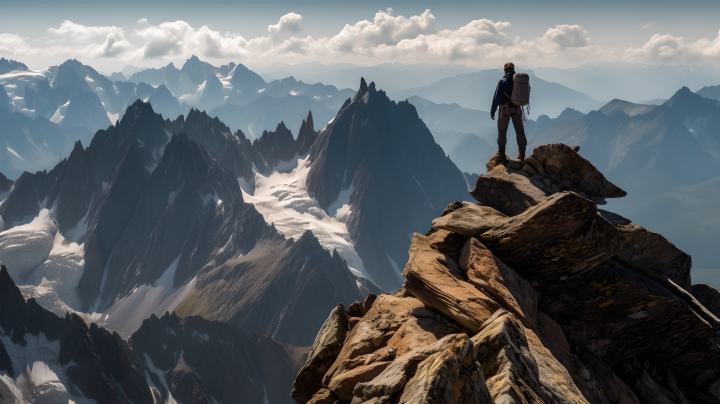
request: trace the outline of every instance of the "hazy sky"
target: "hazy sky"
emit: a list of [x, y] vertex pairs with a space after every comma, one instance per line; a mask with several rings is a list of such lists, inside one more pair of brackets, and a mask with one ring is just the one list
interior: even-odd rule
[[720, 63], [720, 2], [716, 1], [512, 1], [347, 1], [159, 1], [155, 0], [93, 1], [0, 1], [0, 56], [20, 60], [35, 70], [73, 57], [108, 73], [127, 65], [158, 67], [172, 61], [179, 65], [192, 54], [218, 65], [231, 61], [254, 65], [265, 65], [273, 62], [294, 63], [316, 61], [327, 63], [345, 62], [366, 65], [388, 62], [415, 63], [456, 63], [480, 67], [495, 67], [509, 59], [524, 67], [548, 66], [571, 67], [590, 62], [634, 62], [654, 64], [697, 64]]

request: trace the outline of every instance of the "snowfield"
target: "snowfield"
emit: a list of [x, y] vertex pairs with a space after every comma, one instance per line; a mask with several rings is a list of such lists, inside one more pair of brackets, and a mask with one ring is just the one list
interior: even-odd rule
[[352, 192], [352, 188], [343, 191], [337, 201], [331, 205], [326, 213], [307, 192], [306, 181], [310, 168], [308, 156], [302, 156], [275, 169], [286, 172], [274, 172], [268, 177], [256, 172], [254, 194], [247, 193], [250, 188], [240, 180], [244, 200], [253, 204], [262, 215], [267, 223], [272, 223], [280, 233], [295, 240], [299, 239], [305, 231], [311, 230], [322, 246], [329, 251], [336, 250], [345, 261], [352, 272], [357, 276], [369, 278], [362, 261], [355, 250], [344, 221], [350, 213], [349, 198]]
[[38, 216], [30, 223], [7, 230], [0, 233], [0, 260], [7, 268], [11, 276], [22, 292], [25, 298], [34, 298], [44, 307], [62, 317], [68, 311], [74, 311], [80, 308], [80, 300], [76, 288], [84, 269], [83, 246], [67, 239], [61, 234], [51, 218], [49, 209], [43, 209]]

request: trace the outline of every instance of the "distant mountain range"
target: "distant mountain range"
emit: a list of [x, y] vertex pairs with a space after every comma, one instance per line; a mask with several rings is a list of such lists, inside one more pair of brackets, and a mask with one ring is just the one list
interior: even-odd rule
[[569, 120], [549, 120], [543, 128], [543, 133], [532, 138], [530, 146], [558, 142], [581, 146], [580, 153], [605, 173], [609, 179], [625, 189], [634, 189], [625, 199], [608, 201], [611, 208], [653, 231], [662, 232], [674, 243], [693, 256], [694, 279], [718, 286], [716, 274], [718, 255], [710, 245], [720, 234], [720, 228], [715, 207], [720, 203], [720, 195], [716, 192], [720, 174], [720, 102], [702, 97], [683, 87], [662, 105], [642, 105], [616, 99], [601, 108], [586, 115], [580, 114]]
[[[487, 111], [491, 110], [492, 100], [498, 81], [503, 75], [502, 70], [485, 70], [480, 72], [462, 74], [442, 79], [423, 87], [407, 89], [390, 94], [391, 98], [400, 101], [415, 95], [437, 103], [457, 103], [463, 107]], [[549, 82], [532, 75], [530, 80], [531, 92], [530, 117], [536, 117], [543, 115], [556, 116], [566, 108], [570, 106], [581, 111], [588, 112], [603, 105], [604, 103], [575, 90], [553, 82]]]
[[645, 100], [656, 99], [667, 99], [679, 88], [685, 86], [696, 89], [720, 83], [720, 72], [716, 65], [689, 66], [679, 65], [652, 65], [628, 63], [614, 63], [597, 65], [590, 63], [578, 67], [565, 69], [549, 67], [537, 67], [532, 69], [537, 77], [566, 86], [599, 100], [610, 100], [616, 98], [641, 103]]

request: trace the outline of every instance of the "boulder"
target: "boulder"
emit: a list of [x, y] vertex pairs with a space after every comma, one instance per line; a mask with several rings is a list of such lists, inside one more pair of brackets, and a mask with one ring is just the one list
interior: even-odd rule
[[509, 219], [501, 226], [487, 232], [479, 238], [482, 243], [509, 266], [516, 270], [535, 287], [544, 287], [577, 275], [594, 267], [616, 254], [620, 239], [620, 233], [614, 226], [598, 214], [596, 205], [591, 201], [572, 192], [561, 192], [552, 196], [540, 204], [519, 215]]
[[399, 400], [399, 404], [458, 404], [462, 403], [483, 404], [488, 404], [492, 403], [487, 386], [484, 379], [482, 367], [474, 359], [473, 343], [465, 334], [461, 334], [461, 338], [455, 339], [441, 350], [430, 356], [419, 364], [414, 376], [407, 383]]
[[532, 157], [537, 161], [547, 174], [555, 174], [571, 182], [574, 188], [592, 197], [611, 198], [625, 197], [627, 193], [606, 179], [602, 173], [591, 163], [580, 155], [570, 147], [561, 143], [541, 145], [534, 149]]
[[548, 194], [537, 186], [532, 183], [531, 180], [521, 175], [509, 173], [503, 166], [499, 166], [478, 178], [475, 187], [470, 193], [476, 200], [482, 204], [490, 207], [508, 216], [514, 216], [519, 214], [536, 205], [547, 198]]
[[501, 158], [500, 154], [497, 151], [486, 164], [486, 167], [488, 171], [490, 171], [499, 166], [501, 167], [507, 165], [510, 160], [508, 156], [506, 154], [503, 161], [500, 160]]
[[538, 294], [529, 283], [490, 252], [480, 241], [473, 237], [468, 240], [461, 253], [458, 263], [460, 268], [464, 271], [469, 283], [490, 296], [506, 310], [513, 313], [529, 328], [535, 328], [537, 324], [537, 308]]
[[435, 317], [436, 312], [425, 309], [422, 303], [418, 299], [411, 297], [397, 297], [389, 295], [379, 295], [370, 309], [360, 320], [348, 335], [341, 351], [323, 379], [323, 385], [327, 387], [333, 377], [355, 367], [359, 364], [367, 365], [376, 360], [388, 361], [389, 347], [394, 349], [393, 356], [399, 357], [419, 346], [429, 346], [446, 335], [457, 333], [456, 330]]
[[544, 402], [535, 392], [539, 392], [538, 367], [529, 349], [523, 326], [513, 315], [502, 309], [488, 320], [481, 331], [471, 338], [476, 352], [475, 356], [482, 367], [490, 394], [494, 402], [534, 403], [539, 404]]
[[428, 237], [416, 233], [413, 237], [409, 253], [409, 259], [402, 274], [406, 281], [405, 285], [408, 291], [427, 306], [436, 310], [466, 327], [473, 333], [477, 332], [484, 321], [501, 307], [496, 302], [464, 280], [456, 264], [452, 259], [432, 248]]
[[507, 219], [507, 216], [488, 206], [484, 206], [469, 202], [457, 202], [461, 207], [450, 210], [450, 205], [441, 217], [432, 221], [432, 229], [443, 229], [451, 231], [467, 237], [476, 237], [493, 228], [497, 227]]
[[391, 362], [387, 361], [380, 361], [357, 367], [335, 375], [330, 381], [327, 388], [332, 391], [340, 400], [351, 400], [352, 396], [353, 390], [358, 383], [369, 381], [373, 379], [385, 370]]
[[360, 398], [365, 402], [375, 397], [381, 397], [394, 394], [402, 390], [409, 379], [408, 372], [409, 368], [416, 362], [423, 361], [432, 355], [448, 347], [467, 340], [467, 336], [463, 334], [451, 334], [428, 346], [415, 346], [411, 350], [400, 357], [396, 358], [383, 372], [372, 380], [367, 382], [357, 384], [354, 389], [353, 395]]
[[339, 398], [330, 390], [326, 388], [321, 388], [306, 404], [334, 404]]
[[347, 318], [342, 302], [332, 311], [320, 330], [310, 351], [307, 361], [298, 374], [293, 384], [294, 388], [291, 393], [291, 397], [300, 404], [307, 403], [323, 386], [322, 381], [324, 376], [330, 367], [335, 361], [343, 346], [348, 330]]

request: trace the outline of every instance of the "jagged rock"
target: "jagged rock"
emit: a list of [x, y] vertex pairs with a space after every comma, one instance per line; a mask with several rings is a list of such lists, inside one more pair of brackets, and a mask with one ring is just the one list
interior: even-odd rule
[[315, 141], [317, 137], [318, 133], [314, 129], [314, 125], [312, 113], [313, 112], [309, 111], [307, 119], [303, 121], [296, 140], [297, 154], [302, 156], [309, 152], [310, 148]]
[[291, 397], [301, 404], [308, 402], [313, 396], [317, 392], [323, 387], [323, 377], [331, 366], [335, 361], [343, 346], [348, 330], [347, 318], [343, 305], [339, 304], [332, 312], [319, 332], [309, 354], [307, 362], [299, 372], [293, 384], [294, 388], [291, 393]]
[[570, 147], [561, 143], [540, 145], [533, 150], [532, 156], [548, 174], [555, 174], [571, 182], [576, 189], [583, 192], [587, 195], [606, 198], [612, 198], [625, 197], [627, 193], [607, 180], [601, 172], [591, 163], [580, 155]]
[[321, 388], [306, 404], [332, 404], [336, 402], [338, 398], [332, 391], [326, 388]]
[[534, 185], [531, 180], [521, 175], [508, 173], [502, 165], [491, 170], [486, 174], [478, 177], [475, 187], [470, 193], [477, 201], [498, 211], [506, 215], [511, 216], [517, 215], [538, 204], [547, 198], [547, 193], [541, 189], [542, 186]]
[[415, 233], [409, 251], [410, 258], [402, 274], [405, 279], [408, 291], [426, 305], [437, 310], [468, 328], [474, 333], [478, 331], [483, 322], [500, 308], [499, 304], [465, 281], [457, 268], [457, 264], [453, 262], [454, 266], [449, 263], [452, 259], [432, 248], [428, 237]]
[[469, 283], [473, 285], [490, 296], [505, 309], [514, 314], [530, 328], [535, 328], [537, 324], [537, 307], [538, 295], [531, 285], [513, 270], [505, 265], [500, 259], [496, 257], [479, 241], [475, 238], [470, 238], [467, 242], [461, 253], [458, 263], [460, 267], [465, 273]]
[[598, 211], [619, 230], [622, 236], [617, 257], [618, 261], [639, 271], [660, 283], [664, 283], [667, 278], [671, 280], [687, 291], [691, 291], [690, 272], [692, 261], [690, 256], [679, 249], [660, 234], [649, 231], [618, 215], [604, 210]]
[[420, 346], [412, 347], [410, 351], [397, 358], [379, 375], [370, 381], [357, 384], [353, 391], [353, 397], [359, 397], [364, 402], [370, 400], [375, 397], [380, 398], [384, 396], [392, 395], [402, 390], [408, 381], [408, 377], [407, 373], [410, 367], [416, 362], [423, 361], [432, 355], [453, 345], [460, 341], [464, 342], [468, 338], [463, 334], [453, 334], [447, 336], [428, 346]]
[[510, 159], [506, 154], [504, 159], [502, 161], [499, 152], [496, 152], [486, 164], [487, 171], [489, 172], [499, 166], [506, 166], [510, 160]]
[[452, 204], [446, 208], [441, 217], [432, 221], [432, 229], [443, 229], [451, 231], [467, 237], [476, 237], [493, 228], [497, 227], [505, 221], [507, 216], [490, 207], [467, 202], [454, 202], [461, 206], [451, 208]]
[[475, 356], [472, 342], [464, 333], [454, 340], [450, 340], [446, 346], [420, 363], [415, 374], [408, 382], [399, 400], [400, 404], [431, 404], [440, 403], [447, 404], [454, 403], [492, 404], [483, 375], [483, 370], [474, 360]]
[[211, 404], [213, 403], [206, 391], [203, 381], [199, 379], [181, 357], [176, 366], [172, 371], [170, 375], [170, 380], [169, 387], [173, 394], [173, 397], [183, 403]]
[[615, 227], [597, 213], [597, 208], [594, 203], [572, 192], [562, 192], [552, 196], [544, 202], [509, 220], [501, 226], [485, 233], [480, 237], [480, 241], [512, 268], [518, 271], [536, 287], [550, 285], [591, 269], [616, 254], [619, 245], [620, 233]]
[[333, 377], [328, 384], [328, 388], [342, 400], [351, 400], [352, 396], [353, 390], [358, 383], [370, 381], [383, 372], [391, 362], [389, 361], [378, 361], [354, 368], [348, 370]]
[[477, 357], [482, 366], [489, 390], [495, 402], [502, 402], [504, 395], [518, 403], [587, 403], [582, 394], [576, 387], [567, 371], [544, 347], [533, 331], [523, 327], [513, 314], [501, 310], [488, 320], [481, 331], [471, 339], [477, 350]]

